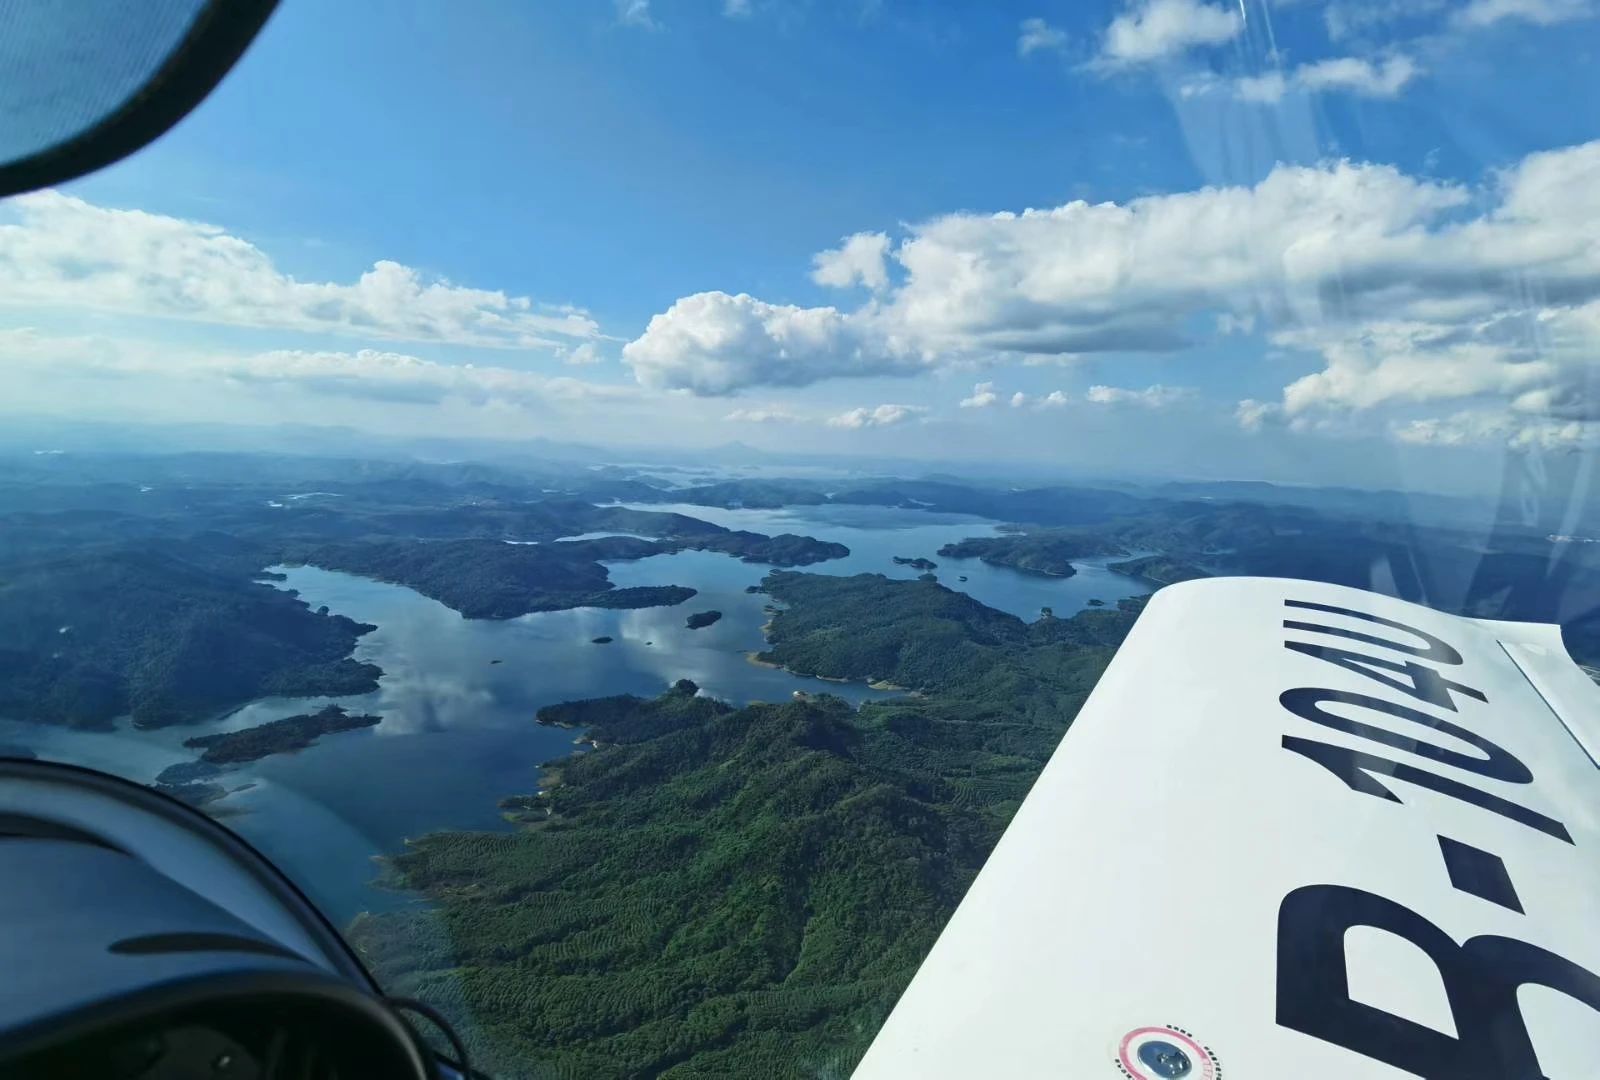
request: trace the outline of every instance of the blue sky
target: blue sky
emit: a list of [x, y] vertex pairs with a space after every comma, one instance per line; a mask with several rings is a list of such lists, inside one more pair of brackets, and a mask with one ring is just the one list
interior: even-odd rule
[[94, 177], [0, 208], [0, 349], [12, 357], [0, 386], [13, 410], [97, 416], [345, 423], [372, 429], [702, 445], [738, 440], [774, 448], [1017, 459], [1135, 472], [1464, 486], [1506, 452], [1565, 453], [1592, 445], [1592, 349], [1600, 343], [1599, 100], [1593, 64], [1600, 23], [1589, 0], [1242, 0], [1134, 0], [1103, 4], [869, 0], [552, 0], [542, 3], [286, 2], [214, 98], [154, 147]]

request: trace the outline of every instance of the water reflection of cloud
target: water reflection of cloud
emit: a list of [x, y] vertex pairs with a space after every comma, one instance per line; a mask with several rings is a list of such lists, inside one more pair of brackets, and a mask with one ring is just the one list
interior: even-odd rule
[[499, 703], [493, 685], [470, 684], [459, 675], [421, 667], [416, 669], [402, 669], [385, 677], [380, 684], [378, 708], [385, 719], [375, 730], [381, 736], [411, 735], [481, 723], [483, 715]]

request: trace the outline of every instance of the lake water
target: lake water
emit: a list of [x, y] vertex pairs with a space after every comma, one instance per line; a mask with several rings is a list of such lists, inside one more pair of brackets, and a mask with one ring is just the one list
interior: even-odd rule
[[[275, 860], [341, 925], [357, 913], [407, 902], [405, 897], [371, 888], [375, 856], [426, 832], [443, 828], [505, 828], [497, 803], [504, 796], [535, 791], [540, 764], [574, 751], [575, 732], [535, 725], [536, 709], [559, 701], [619, 693], [653, 696], [680, 678], [692, 679], [707, 693], [736, 703], [787, 700], [796, 689], [829, 692], [856, 702], [886, 695], [861, 685], [820, 681], [748, 663], [747, 654], [762, 647], [768, 597], [744, 592], [770, 569], [716, 553], [686, 552], [608, 565], [616, 586], [686, 584], [700, 593], [679, 606], [623, 611], [588, 609], [536, 614], [505, 621], [470, 620], [406, 588], [313, 568], [289, 568], [282, 587], [296, 589], [307, 602], [379, 627], [360, 640], [355, 655], [384, 669], [377, 692], [338, 699], [265, 699], [211, 723], [159, 730], [86, 733], [0, 721], [0, 741], [30, 744], [44, 757], [74, 761], [147, 782], [168, 765], [194, 759], [182, 740], [315, 709], [328, 700], [384, 718], [375, 728], [329, 736], [307, 751], [266, 757], [226, 775], [228, 787], [254, 784], [209, 808]], [[892, 556], [932, 558], [941, 583], [1031, 621], [1045, 605], [1066, 616], [1096, 597], [1107, 602], [1150, 591], [1147, 585], [1088, 561], [1072, 579], [1035, 576], [935, 554], [942, 543], [995, 532], [983, 519], [871, 507], [726, 510], [689, 506], [640, 506], [681, 512], [733, 528], [806, 534], [848, 545], [851, 556], [805, 569], [834, 575], [872, 572], [912, 579], [919, 571], [893, 564]], [[696, 631], [684, 626], [688, 613], [721, 610], [721, 621]]]

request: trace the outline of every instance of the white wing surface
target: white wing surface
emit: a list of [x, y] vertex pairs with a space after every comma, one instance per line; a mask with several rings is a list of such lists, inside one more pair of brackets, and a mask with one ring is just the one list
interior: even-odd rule
[[854, 1075], [860, 1080], [1012, 1077], [1265, 1080], [1420, 1076], [1442, 1080], [1600, 1077], [1600, 691], [1565, 653], [1557, 627], [1469, 620], [1355, 589], [1289, 580], [1232, 577], [1175, 584], [1154, 596]]

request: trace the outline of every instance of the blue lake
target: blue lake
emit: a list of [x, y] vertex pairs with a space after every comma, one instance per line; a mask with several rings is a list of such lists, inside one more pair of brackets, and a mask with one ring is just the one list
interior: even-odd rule
[[[681, 677], [695, 681], [704, 692], [736, 703], [785, 700], [796, 690], [833, 693], [855, 702], [885, 695], [861, 685], [819, 681], [751, 664], [746, 654], [762, 647], [768, 597], [745, 592], [770, 569], [711, 552], [685, 552], [608, 565], [617, 586], [682, 584], [700, 593], [680, 606], [629, 611], [586, 609], [531, 615], [504, 621], [470, 620], [406, 588], [313, 568], [288, 569], [285, 583], [309, 602], [379, 627], [360, 641], [355, 655], [384, 669], [377, 692], [335, 700], [352, 711], [382, 715], [375, 728], [330, 736], [306, 751], [263, 758], [226, 775], [229, 788], [252, 785], [209, 807], [281, 865], [338, 923], [360, 912], [407, 902], [405, 897], [371, 888], [375, 856], [428, 831], [443, 828], [505, 828], [496, 802], [506, 796], [536, 790], [540, 764], [573, 752], [575, 732], [535, 725], [537, 708], [564, 700], [620, 693], [654, 696]], [[1066, 616], [1094, 598], [1107, 602], [1150, 591], [1140, 582], [1086, 562], [1072, 579], [1035, 576], [935, 554], [943, 543], [995, 533], [992, 523], [976, 518], [883, 508], [825, 507], [771, 511], [649, 506], [765, 533], [795, 532], [844, 543], [852, 555], [805, 569], [834, 575], [872, 572], [912, 579], [918, 571], [892, 564], [892, 556], [932, 558], [941, 583], [1031, 621], [1045, 605]], [[78, 762], [146, 782], [171, 763], [194, 760], [183, 739], [243, 727], [319, 707], [326, 699], [264, 699], [214, 722], [162, 730], [85, 733], [0, 721], [0, 741], [30, 744], [44, 757]], [[698, 631], [685, 627], [688, 613], [721, 610], [722, 620]]]

